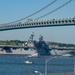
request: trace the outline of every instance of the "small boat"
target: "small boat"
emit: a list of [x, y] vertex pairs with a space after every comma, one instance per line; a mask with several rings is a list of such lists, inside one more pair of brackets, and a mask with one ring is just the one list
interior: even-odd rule
[[38, 57], [38, 53], [33, 54], [26, 57]]
[[25, 64], [32, 64], [34, 62], [28, 61], [24, 61]]
[[65, 55], [61, 55], [64, 56], [73, 56], [70, 54], [63, 54]]

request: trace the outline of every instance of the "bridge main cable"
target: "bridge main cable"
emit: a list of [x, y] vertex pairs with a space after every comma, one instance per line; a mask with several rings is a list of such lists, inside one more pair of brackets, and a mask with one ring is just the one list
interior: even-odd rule
[[48, 7], [57, 1], [58, 0], [55, 0], [53, 1], [44, 7], [37, 11], [23, 18], [12, 22], [1, 24], [0, 25], [4, 25], [7, 24], [5, 25], [15, 23], [26, 19], [40, 12]]
[[46, 16], [56, 11], [70, 3], [72, 0], [69, 0], [69, 1], [55, 9], [46, 14], [35, 19], [33, 20], [37, 20]]

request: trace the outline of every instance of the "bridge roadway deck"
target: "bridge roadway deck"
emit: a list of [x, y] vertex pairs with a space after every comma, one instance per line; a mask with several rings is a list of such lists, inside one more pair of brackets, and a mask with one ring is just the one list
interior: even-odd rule
[[18, 46], [6, 45], [0, 45], [0, 48], [27, 48], [24, 46]]
[[48, 27], [61, 26], [71, 26], [75, 25], [75, 18], [68, 18], [64, 19], [58, 19], [44, 20], [40, 20], [42, 21], [38, 20], [36, 22], [36, 20], [24, 22], [25, 23], [21, 22], [13, 24], [6, 24], [2, 25], [4, 24], [0, 25], [0, 31], [10, 30], [17, 29], [30, 28], [44, 27]]
[[[25, 46], [17, 46], [5, 45], [0, 45], [0, 48], [8, 48], [6, 49], [12, 48], [16, 48], [14, 49], [19, 48], [28, 48]], [[48, 49], [52, 50], [50, 49], [56, 50], [54, 49], [59, 50], [75, 50], [75, 48], [70, 48], [72, 47], [66, 48], [62, 47], [52, 48], [54, 47]]]

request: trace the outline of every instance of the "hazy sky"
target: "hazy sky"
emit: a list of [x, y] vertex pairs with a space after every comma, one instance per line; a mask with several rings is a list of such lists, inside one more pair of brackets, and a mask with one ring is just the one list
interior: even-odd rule
[[[35, 40], [38, 40], [40, 34], [44, 36], [44, 40], [49, 41], [57, 42], [68, 43], [74, 43], [75, 45], [75, 33], [74, 35], [75, 30], [75, 26], [71, 26], [67, 27], [68, 26], [64, 27], [66, 26], [62, 27], [48, 27], [38, 28], [22, 29], [15, 30], [3, 31], [0, 32], [0, 40], [28, 40], [31, 33], [34, 32], [35, 36], [34, 37]], [[0, 0], [0, 24], [5, 23], [11, 22], [25, 17], [33, 13], [42, 8], [54, 0]], [[59, 10], [47, 16], [42, 18], [43, 19], [47, 19], [45, 20], [49, 19], [58, 18], [62, 18], [75, 17], [75, 0], [71, 0], [73, 1]], [[51, 11], [63, 4], [68, 1], [70, 0], [58, 0], [58, 1], [49, 7], [37, 14], [31, 17], [30, 18], [30, 19], [34, 19]], [[23, 22], [26, 21], [25, 19]]]

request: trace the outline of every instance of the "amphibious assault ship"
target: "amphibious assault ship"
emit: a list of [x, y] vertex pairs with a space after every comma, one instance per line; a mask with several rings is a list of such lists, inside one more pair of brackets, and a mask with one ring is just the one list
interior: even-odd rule
[[75, 54], [75, 50], [72, 49], [72, 50], [64, 48], [65, 49], [61, 48], [53, 48], [48, 46], [50, 45], [46, 44], [48, 43], [44, 41], [43, 36], [40, 35], [39, 40], [40, 41], [37, 41], [33, 39], [34, 35], [34, 34], [34, 33], [30, 35], [32, 36], [30, 36], [28, 41], [26, 42], [21, 46], [0, 46], [0, 54], [21, 54], [34, 56], [43, 55], [61, 55], [70, 54], [74, 55]]

